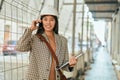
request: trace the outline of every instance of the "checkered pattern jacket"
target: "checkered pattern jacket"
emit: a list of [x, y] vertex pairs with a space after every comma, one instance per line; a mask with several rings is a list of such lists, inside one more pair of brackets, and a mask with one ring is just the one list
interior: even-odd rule
[[[25, 80], [47, 80], [49, 79], [49, 75], [51, 63], [51, 55], [49, 50], [45, 43], [41, 41], [40, 40], [37, 36], [32, 34], [32, 31], [28, 28], [27, 28], [22, 36], [19, 40], [17, 44], [16, 50], [17, 48], [17, 50], [22, 52], [29, 51], [30, 51], [29, 60], [29, 65], [27, 73], [26, 78]], [[55, 34], [56, 50], [56, 54], [58, 58], [59, 62], [60, 66], [61, 65], [67, 61], [68, 61], [68, 53], [67, 42], [66, 38], [60, 35], [56, 34]], [[59, 75], [56, 70], [56, 77], [57, 79], [55, 80], [59, 80]], [[41, 34], [46, 38], [46, 39], [49, 43], [47, 36], [45, 34]], [[68, 68], [65, 68], [65, 70], [68, 70]]]

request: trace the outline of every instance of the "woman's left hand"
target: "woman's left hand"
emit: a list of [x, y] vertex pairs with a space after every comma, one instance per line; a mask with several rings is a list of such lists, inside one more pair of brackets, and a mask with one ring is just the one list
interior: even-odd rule
[[69, 60], [69, 63], [70, 67], [74, 67], [76, 65], [77, 61], [78, 60], [74, 57], [76, 56], [71, 56]]

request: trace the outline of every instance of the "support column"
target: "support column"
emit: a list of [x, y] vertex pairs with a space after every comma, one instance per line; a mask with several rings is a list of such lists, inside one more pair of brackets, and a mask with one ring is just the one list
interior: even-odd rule
[[74, 0], [73, 11], [73, 25], [72, 38], [72, 55], [76, 54], [75, 53], [74, 51], [75, 43], [75, 33], [76, 21], [76, 0]]

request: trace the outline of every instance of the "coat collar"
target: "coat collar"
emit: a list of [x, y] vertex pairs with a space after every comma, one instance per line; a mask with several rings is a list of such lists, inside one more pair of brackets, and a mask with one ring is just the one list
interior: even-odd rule
[[[60, 36], [58, 34], [54, 33], [55, 39], [56, 48], [56, 52], [55, 52], [58, 57], [59, 51], [60, 53], [61, 43], [62, 43], [61, 40]], [[47, 41], [49, 42], [49, 40], [46, 34], [44, 33], [41, 35], [44, 36]]]

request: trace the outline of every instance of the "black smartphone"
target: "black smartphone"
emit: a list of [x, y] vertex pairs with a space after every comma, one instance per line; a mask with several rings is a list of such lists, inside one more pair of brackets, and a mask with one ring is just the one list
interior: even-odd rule
[[42, 23], [41, 22], [37, 23], [40, 25], [37, 26], [41, 27], [42, 25]]

